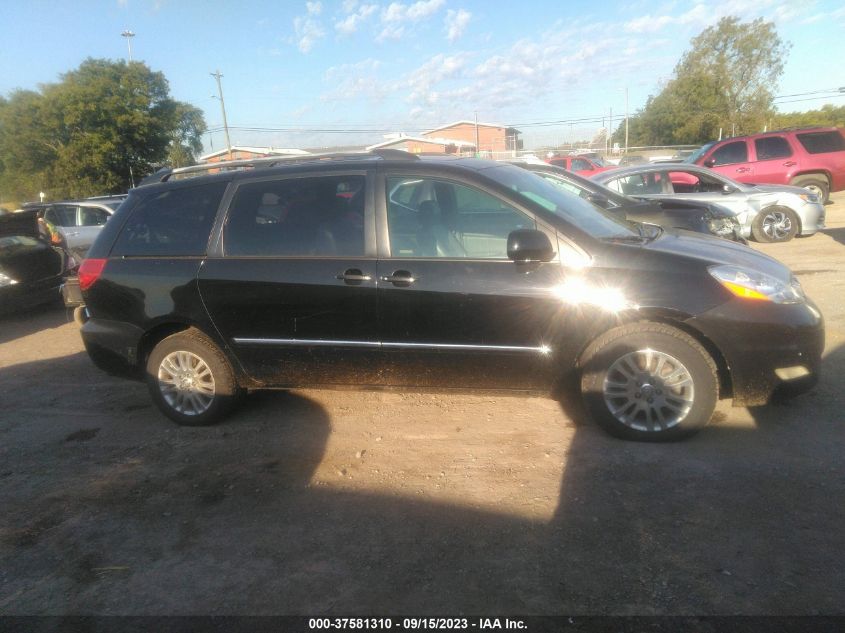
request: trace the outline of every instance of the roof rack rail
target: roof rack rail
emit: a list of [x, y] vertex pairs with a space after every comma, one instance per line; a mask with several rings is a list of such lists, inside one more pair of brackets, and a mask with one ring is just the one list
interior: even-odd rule
[[416, 161], [420, 159], [417, 155], [402, 150], [392, 149], [378, 149], [369, 151], [320, 153], [304, 155], [278, 156], [215, 162], [172, 169], [164, 167], [143, 180], [138, 186], [167, 181], [184, 176], [217, 170], [226, 171], [244, 169], [267, 168], [285, 164], [296, 164], [327, 161], [359, 159], [369, 157], [379, 158], [383, 160], [403, 160]]

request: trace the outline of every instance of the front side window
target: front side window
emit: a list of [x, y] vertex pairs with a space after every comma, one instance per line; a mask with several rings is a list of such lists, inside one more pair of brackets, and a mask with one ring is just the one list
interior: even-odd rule
[[425, 177], [403, 177], [389, 177], [387, 182], [388, 224], [392, 257], [499, 259], [507, 259], [507, 239], [510, 232], [519, 229], [535, 229], [536, 225], [533, 219], [487, 192], [455, 182]]
[[592, 166], [587, 160], [574, 158], [571, 162], [571, 170], [574, 171], [591, 170]]
[[788, 157], [792, 155], [792, 151], [786, 139], [782, 137], [774, 136], [759, 138], [754, 141], [758, 161], [775, 159]]
[[223, 234], [223, 246], [225, 254], [231, 256], [273, 256], [277, 257], [298, 256], [363, 256], [365, 251], [364, 233], [365, 181], [364, 175], [335, 175], [329, 176], [280, 179], [241, 184], [231, 202]]
[[699, 193], [722, 192], [724, 187], [724, 183], [716, 178], [709, 175], [696, 172], [682, 171], [669, 172], [668, 177], [672, 192], [680, 194], [691, 193]]
[[58, 227], [75, 227], [77, 224], [77, 207], [69, 205], [56, 205], [48, 209], [45, 213], [45, 220]]
[[227, 184], [223, 182], [190, 187], [183, 187], [161, 191], [149, 195], [138, 203], [125, 225], [112, 250], [112, 256], [200, 256], [205, 254], [210, 231]]
[[747, 146], [745, 141], [736, 141], [724, 145], [715, 150], [711, 157], [714, 161], [714, 166], [729, 164], [748, 162], [748, 157]]

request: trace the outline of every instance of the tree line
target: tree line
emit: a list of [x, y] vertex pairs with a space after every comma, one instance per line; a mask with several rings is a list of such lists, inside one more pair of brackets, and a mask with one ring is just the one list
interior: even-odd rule
[[75, 198], [124, 192], [163, 163], [176, 167], [191, 164], [202, 148], [201, 136], [207, 129], [202, 111], [190, 104], [171, 99], [167, 80], [161, 72], [154, 72], [144, 63], [88, 58], [76, 69], [61, 75], [59, 82], [41, 85], [38, 90], [16, 90], [6, 98], [0, 96], [0, 199], [17, 201], [34, 200], [42, 190], [50, 199]]
[[[649, 97], [644, 108], [629, 118], [628, 146], [702, 144], [726, 136], [754, 133], [787, 127], [819, 125], [845, 126], [845, 107], [826, 106], [818, 110], [799, 113], [780, 113], [775, 110], [774, 96], [790, 47], [778, 34], [774, 24], [761, 18], [745, 23], [735, 16], [725, 17], [692, 39], [690, 49], [682, 55], [671, 77], [657, 94]], [[613, 132], [612, 141], [624, 146], [625, 138], [624, 120]]]

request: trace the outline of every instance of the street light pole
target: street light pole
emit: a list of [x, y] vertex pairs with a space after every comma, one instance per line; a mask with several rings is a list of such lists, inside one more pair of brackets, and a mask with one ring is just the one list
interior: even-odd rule
[[478, 116], [477, 111], [474, 111], [475, 117], [475, 137], [476, 153], [476, 157], [480, 157], [479, 138]]
[[132, 61], [131, 40], [135, 35], [135, 33], [128, 29], [126, 29], [120, 34], [126, 39], [128, 48], [128, 61], [130, 62]]
[[209, 73], [216, 79], [221, 107], [228, 154], [228, 159], [232, 161], [232, 153], [228, 127], [226, 115], [225, 104], [223, 96], [222, 86], [220, 81], [223, 76], [218, 69], [213, 73]]

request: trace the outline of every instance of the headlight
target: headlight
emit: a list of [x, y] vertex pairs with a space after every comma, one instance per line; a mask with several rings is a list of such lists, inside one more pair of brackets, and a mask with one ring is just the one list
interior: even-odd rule
[[806, 193], [798, 194], [799, 197], [806, 202], [813, 203], [819, 203], [819, 198], [816, 193]]
[[723, 217], [719, 218], [711, 218], [708, 222], [708, 228], [711, 233], [721, 237], [730, 236], [734, 235], [735, 231], [739, 228], [739, 224], [734, 217]]
[[16, 280], [1, 272], [0, 273], [0, 287], [5, 287], [17, 284], [17, 280]]
[[768, 301], [781, 304], [787, 304], [802, 303], [806, 297], [797, 279], [791, 276], [789, 285], [776, 278], [758, 271], [727, 265], [709, 267], [708, 272], [724, 287], [736, 296], [745, 299]]

